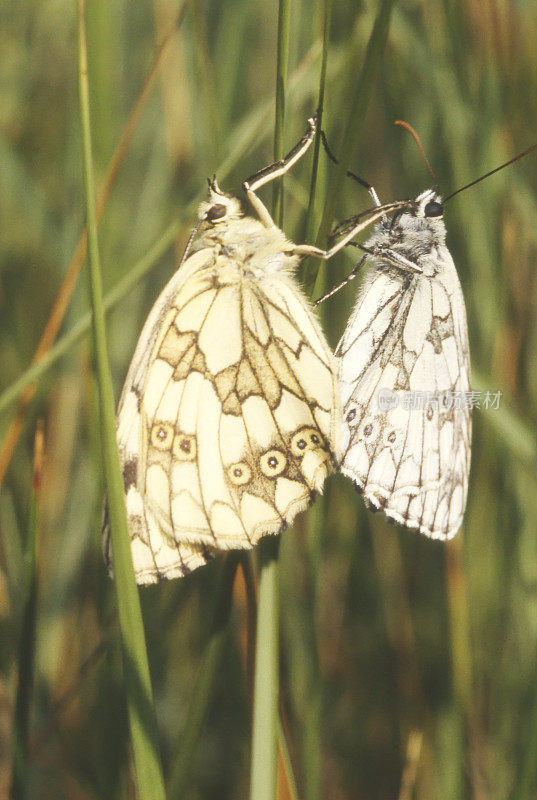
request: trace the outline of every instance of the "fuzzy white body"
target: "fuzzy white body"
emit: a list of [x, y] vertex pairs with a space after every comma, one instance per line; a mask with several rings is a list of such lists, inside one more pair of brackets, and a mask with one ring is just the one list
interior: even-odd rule
[[[336, 352], [343, 416], [341, 471], [352, 478], [373, 510], [382, 510], [391, 519], [434, 538], [450, 539], [460, 527], [466, 503], [470, 462], [471, 414], [466, 397], [470, 389], [468, 339], [464, 301], [455, 265], [445, 243], [445, 228], [441, 216], [431, 218], [424, 215], [426, 204], [437, 197], [431, 189], [416, 200], [413, 214], [404, 212], [393, 226], [383, 223], [365, 245], [377, 254], [368, 270], [355, 307]], [[392, 408], [381, 407], [380, 391], [394, 402]]]
[[[299, 262], [292, 245], [277, 227], [268, 228], [256, 219], [242, 217], [237, 199], [213, 192], [209, 203], [200, 206], [201, 233], [193, 250], [158, 298], [145, 324], [129, 370], [118, 409], [118, 441], [123, 473], [135, 571], [139, 584], [180, 576], [205, 563], [218, 550], [252, 547], [263, 535], [281, 532], [321, 489], [335, 457], [339, 402], [333, 357], [310, 307], [292, 275]], [[110, 537], [105, 524], [105, 558], [111, 566]], [[203, 222], [211, 206], [226, 213], [212, 220]]]

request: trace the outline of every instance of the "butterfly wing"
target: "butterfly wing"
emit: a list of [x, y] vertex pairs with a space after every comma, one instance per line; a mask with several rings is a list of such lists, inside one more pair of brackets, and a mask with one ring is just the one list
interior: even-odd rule
[[[189, 257], [159, 298], [144, 327], [127, 378], [118, 413], [118, 442], [124, 477], [135, 573], [140, 584], [183, 575], [212, 558], [216, 550], [252, 547], [262, 535], [279, 533], [310, 502], [315, 492], [321, 490], [335, 446], [337, 391], [332, 357], [323, 336], [297, 286], [285, 276], [262, 282], [245, 279], [240, 269], [220, 263], [217, 270], [211, 250], [200, 251]], [[105, 529], [105, 552], [110, 562], [109, 534]]]
[[435, 538], [450, 539], [460, 527], [466, 502], [470, 456], [471, 418], [466, 396], [469, 391], [469, 356], [464, 302], [456, 270], [448, 250], [444, 246], [439, 253], [437, 274], [433, 277], [405, 275], [397, 269], [370, 270], [354, 311], [336, 352], [344, 419], [341, 470], [353, 479], [373, 509], [381, 509], [393, 520]]

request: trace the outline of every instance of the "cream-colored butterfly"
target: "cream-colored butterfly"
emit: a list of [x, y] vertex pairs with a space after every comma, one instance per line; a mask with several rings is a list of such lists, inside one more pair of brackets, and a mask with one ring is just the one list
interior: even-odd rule
[[[263, 535], [280, 533], [321, 489], [337, 453], [339, 399], [333, 356], [309, 304], [293, 275], [303, 257], [329, 258], [353, 237], [360, 223], [328, 251], [289, 242], [273, 221], [254, 190], [283, 174], [307, 151], [315, 135], [316, 118], [309, 120], [307, 134], [283, 160], [264, 169], [243, 185], [259, 220], [243, 216], [238, 200], [222, 192], [214, 179], [209, 182], [208, 200], [200, 205], [197, 224], [179, 268], [158, 298], [143, 328], [128, 374], [118, 409], [117, 434], [124, 481], [134, 569], [139, 584], [183, 576], [213, 557], [217, 550], [252, 547]], [[104, 526], [104, 556], [110, 568], [112, 558], [108, 526]]]

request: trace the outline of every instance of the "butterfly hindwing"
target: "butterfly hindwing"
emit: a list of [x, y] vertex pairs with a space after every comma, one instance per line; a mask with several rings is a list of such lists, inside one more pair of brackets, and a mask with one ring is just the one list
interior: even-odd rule
[[[292, 278], [287, 275], [256, 281], [231, 262], [223, 265], [202, 249], [188, 258], [159, 298], [142, 332], [118, 410], [118, 441], [124, 476], [134, 566], [139, 583], [183, 575], [212, 557], [217, 550], [252, 547], [262, 535], [279, 533], [311, 502], [331, 467], [331, 455], [335, 449], [337, 392], [332, 356], [309, 307]], [[110, 562], [109, 541], [104, 548]]]

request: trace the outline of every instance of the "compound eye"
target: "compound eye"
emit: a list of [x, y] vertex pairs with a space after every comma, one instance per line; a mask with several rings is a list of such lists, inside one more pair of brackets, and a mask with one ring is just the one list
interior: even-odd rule
[[438, 217], [442, 216], [443, 212], [443, 206], [440, 202], [432, 200], [427, 203], [425, 207], [424, 212], [426, 217]]
[[208, 209], [206, 213], [206, 219], [211, 222], [218, 220], [222, 218], [226, 215], [227, 209], [226, 205], [222, 204], [215, 204]]

